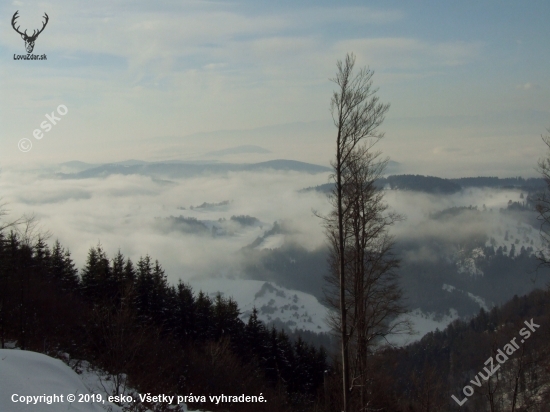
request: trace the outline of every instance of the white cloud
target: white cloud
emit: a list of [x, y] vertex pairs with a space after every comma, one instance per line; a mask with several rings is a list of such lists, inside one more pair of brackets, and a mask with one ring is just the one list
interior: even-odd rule
[[383, 10], [366, 7], [353, 7], [339, 6], [331, 8], [324, 8], [320, 7], [307, 10], [302, 10], [295, 14], [296, 19], [307, 25], [314, 21], [317, 24], [331, 22], [346, 22], [359, 24], [363, 25], [368, 24], [385, 24], [394, 23], [403, 20], [405, 16], [404, 12], [400, 10], [394, 9]]
[[[89, 248], [100, 242], [111, 257], [120, 248], [121, 252], [135, 261], [142, 255], [149, 254], [163, 264], [171, 280], [218, 274], [239, 275], [240, 256], [238, 251], [269, 229], [274, 221], [287, 220], [296, 232], [288, 238], [309, 249], [315, 249], [324, 243], [320, 219], [312, 214], [312, 206], [326, 204], [323, 196], [316, 193], [300, 194], [296, 190], [326, 182], [326, 176], [295, 173], [231, 173], [226, 176], [209, 176], [177, 180], [172, 184], [161, 184], [146, 177], [133, 175], [127, 176], [114, 175], [104, 179], [65, 180], [40, 176], [41, 172], [16, 172], [10, 169], [0, 173], [1, 199], [7, 203], [12, 217], [36, 214], [44, 230], [49, 230], [65, 246], [70, 248], [76, 261], [80, 267], [84, 264]], [[176, 231], [166, 233], [156, 226], [155, 219], [181, 215], [214, 222], [221, 218], [229, 220], [232, 215], [251, 215], [263, 221], [263, 227], [242, 228], [235, 236], [213, 238], [209, 235], [203, 236], [187, 234]], [[197, 206], [205, 202], [215, 203], [230, 200], [229, 207], [189, 210], [191, 205]]]
[[344, 40], [334, 45], [340, 55], [353, 50], [360, 61], [369, 62], [370, 66], [375, 67], [379, 70], [398, 69], [409, 69], [413, 70], [426, 69], [436, 66], [453, 66], [465, 64], [470, 62], [479, 55], [483, 47], [482, 43], [478, 42], [429, 42], [414, 38], [390, 37], [386, 38], [368, 38], [348, 40]]
[[541, 86], [537, 84], [529, 82], [522, 84], [518, 84], [516, 87], [516, 89], [529, 90], [536, 90], [541, 89]]

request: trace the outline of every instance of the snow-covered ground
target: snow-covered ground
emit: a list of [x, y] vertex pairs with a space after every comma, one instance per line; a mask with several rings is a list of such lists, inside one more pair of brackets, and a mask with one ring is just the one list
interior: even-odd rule
[[479, 305], [480, 309], [482, 309], [486, 311], [490, 310], [489, 306], [486, 301], [482, 297], [475, 295], [470, 292], [465, 291], [460, 289], [458, 289], [454, 286], [453, 285], [443, 284], [442, 289], [442, 290], [446, 291], [452, 294], [455, 290], [460, 293], [464, 293], [471, 299], [476, 303]]
[[[107, 395], [103, 393], [94, 393], [95, 402], [91, 402], [89, 396], [92, 392], [84, 383], [78, 374], [60, 360], [35, 352], [6, 349], [0, 349], [0, 412], [59, 412], [63, 411], [80, 412], [122, 412], [121, 408], [107, 401]], [[66, 397], [75, 395], [75, 402], [70, 402]], [[54, 395], [58, 395], [58, 402], [53, 402], [54, 398], [48, 398]], [[88, 400], [82, 403], [78, 400]], [[30, 403], [25, 402], [30, 398]]]
[[[85, 361], [78, 362], [79, 374], [62, 361], [36, 352], [13, 349], [0, 349], [0, 412], [61, 412], [65, 411], [76, 412], [123, 412], [123, 408], [108, 401], [108, 397], [116, 393], [113, 386], [113, 380], [103, 372], [93, 368]], [[130, 388], [126, 387], [119, 394], [133, 396], [134, 402], [139, 402], [140, 395]], [[178, 403], [176, 395], [170, 403], [169, 409], [177, 409], [177, 405], [181, 406], [179, 410], [188, 411], [186, 403]], [[70, 361], [71, 365], [76, 361]], [[130, 404], [125, 402], [126, 407]], [[150, 412], [149, 409], [143, 412]]]

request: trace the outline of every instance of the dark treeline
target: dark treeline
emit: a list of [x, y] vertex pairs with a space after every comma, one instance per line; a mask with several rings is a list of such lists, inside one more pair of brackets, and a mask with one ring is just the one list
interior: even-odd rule
[[199, 405], [211, 410], [274, 411], [314, 410], [321, 401], [325, 371], [329, 370], [326, 351], [306, 343], [301, 339], [292, 340], [285, 332], [267, 328], [258, 318], [255, 310], [246, 323], [241, 320], [238, 306], [232, 299], [219, 296], [213, 299], [202, 292], [195, 294], [190, 287], [180, 281], [177, 285], [170, 285], [160, 264], [146, 255], [134, 263], [119, 252], [110, 259], [100, 245], [90, 249], [85, 266], [79, 275], [69, 251], [56, 242], [51, 249], [39, 235], [34, 241], [13, 232], [0, 234], [0, 346], [5, 348], [6, 342], [15, 341], [18, 348], [86, 360], [112, 374], [117, 391], [122, 391], [126, 384], [141, 392], [186, 395], [190, 393], [197, 395], [262, 395], [267, 399], [266, 403]]
[[448, 179], [430, 176], [416, 175], [391, 175], [384, 179], [380, 179], [379, 185], [389, 184], [392, 189], [409, 190], [440, 194], [450, 194], [455, 193], [463, 189], [472, 187], [510, 189], [512, 188], [524, 190], [528, 192], [538, 191], [545, 188], [546, 184], [542, 178], [527, 178], [517, 177], [509, 178], [487, 177], [475, 177]]
[[385, 179], [390, 188], [396, 190], [408, 190], [439, 194], [450, 194], [458, 192], [461, 190], [461, 186], [447, 179], [429, 176], [413, 175], [392, 175], [394, 176], [389, 176]]
[[545, 188], [547, 186], [543, 178], [531, 178], [513, 177], [509, 178], [487, 177], [467, 177], [469, 178], [448, 179], [451, 181], [458, 184], [463, 187], [482, 187], [505, 188], [519, 188], [525, 190], [540, 190]]
[[[397, 190], [406, 190], [437, 194], [452, 194], [464, 189], [473, 187], [484, 188], [511, 189], [519, 189], [531, 193], [537, 192], [544, 189], [546, 185], [545, 181], [541, 178], [527, 178], [517, 177], [509, 178], [487, 177], [474, 177], [449, 179], [430, 176], [418, 175], [405, 175], [391, 175], [384, 178], [380, 178], [376, 181], [376, 185], [381, 188], [388, 186], [392, 189]], [[333, 184], [331, 183], [321, 185], [302, 189], [301, 192], [316, 191], [327, 194], [331, 192]]]

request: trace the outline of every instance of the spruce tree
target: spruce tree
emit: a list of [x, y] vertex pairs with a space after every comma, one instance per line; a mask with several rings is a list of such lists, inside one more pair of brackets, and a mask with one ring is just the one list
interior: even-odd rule
[[176, 287], [176, 311], [174, 315], [174, 334], [178, 337], [180, 341], [187, 341], [196, 337], [197, 333], [196, 326], [196, 303], [191, 287], [185, 284], [180, 279]]
[[137, 270], [135, 288], [135, 307], [137, 312], [138, 318], [141, 323], [150, 323], [152, 319], [151, 316], [151, 309], [152, 291], [154, 287], [151, 259], [148, 254], [144, 257], [141, 257], [137, 264]]

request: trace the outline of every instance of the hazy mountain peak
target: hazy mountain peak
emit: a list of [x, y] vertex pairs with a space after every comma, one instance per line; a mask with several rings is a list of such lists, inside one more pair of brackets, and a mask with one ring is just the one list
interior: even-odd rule
[[207, 157], [211, 156], [218, 157], [237, 154], [247, 154], [251, 153], [258, 154], [264, 154], [271, 153], [271, 151], [259, 146], [255, 145], [242, 145], [240, 146], [232, 147], [224, 149], [213, 151], [208, 152], [203, 156]]

